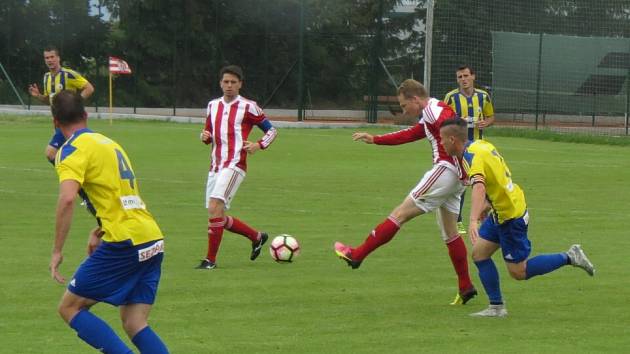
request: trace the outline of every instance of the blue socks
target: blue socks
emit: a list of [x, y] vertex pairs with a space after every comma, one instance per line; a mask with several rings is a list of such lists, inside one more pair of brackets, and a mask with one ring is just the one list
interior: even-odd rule
[[528, 260], [526, 264], [526, 279], [530, 279], [530, 278], [538, 275], [542, 275], [553, 271], [569, 263], [567, 253], [558, 253], [556, 254], [547, 254], [539, 255]]
[[157, 334], [148, 326], [147, 326], [136, 334], [132, 339], [132, 341], [136, 347], [140, 350], [141, 353], [154, 354], [169, 354], [168, 350]]
[[73, 317], [69, 324], [77, 333], [78, 337], [93, 347], [105, 353], [120, 354], [133, 354], [132, 350], [118, 337], [108, 324], [93, 314], [86, 310], [82, 310]]
[[492, 259], [485, 259], [487, 260], [477, 261], [474, 262], [478, 269], [480, 279], [485, 290], [489, 298], [491, 304], [498, 305], [503, 304], [502, 297], [500, 289], [499, 276], [497, 269]]
[[[115, 333], [108, 324], [87, 310], [82, 310], [73, 317], [69, 324], [77, 333], [81, 339], [96, 349], [105, 353], [112, 354], [133, 354], [133, 352]], [[135, 346], [139, 349], [141, 353], [160, 354], [169, 354], [168, 350], [165, 345], [157, 335], [148, 325], [131, 339]]]

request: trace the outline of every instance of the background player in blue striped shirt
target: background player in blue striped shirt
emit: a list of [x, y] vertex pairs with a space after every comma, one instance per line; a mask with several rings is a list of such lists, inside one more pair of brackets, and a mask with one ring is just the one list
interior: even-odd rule
[[[55, 94], [63, 90], [67, 90], [75, 92], [79, 92], [83, 100], [88, 98], [94, 93], [94, 88], [87, 79], [77, 72], [71, 69], [61, 67], [61, 60], [58, 48], [51, 46], [47, 46], [44, 50], [43, 54], [46, 65], [50, 71], [44, 74], [43, 83], [44, 94], [41, 94], [37, 84], [33, 84], [29, 85], [29, 93], [35, 98], [48, 105], [52, 104], [52, 100]], [[65, 143], [66, 139], [59, 128], [55, 128], [54, 133], [45, 150], [45, 155], [49, 162], [54, 165], [55, 157], [59, 148]], [[83, 203], [91, 214], [95, 215], [95, 211], [89, 200], [81, 188], [78, 193], [83, 200]]]
[[[83, 100], [88, 98], [94, 93], [94, 88], [89, 81], [76, 71], [61, 66], [61, 59], [57, 47], [49, 46], [44, 49], [43, 55], [46, 65], [50, 71], [44, 74], [43, 83], [43, 95], [40, 91], [36, 83], [29, 85], [29, 91], [30, 95], [47, 105], [51, 104], [55, 94], [63, 90], [67, 90], [75, 92], [79, 92]], [[59, 129], [55, 129], [55, 133], [46, 148], [45, 154], [48, 160], [53, 162], [57, 151], [65, 141], [65, 139]]]
[[[474, 141], [483, 138], [483, 130], [494, 123], [494, 108], [488, 92], [474, 87], [476, 77], [473, 69], [466, 65], [462, 65], [456, 71], [456, 75], [458, 88], [447, 93], [444, 100], [456, 113], [460, 117], [466, 119], [468, 131], [468, 141]], [[460, 213], [458, 217], [458, 230], [461, 235], [466, 235], [466, 230], [462, 222], [462, 213], [464, 202], [465, 193], [461, 195], [460, 206]]]
[[60, 315], [84, 342], [105, 353], [133, 353], [107, 323], [88, 310], [97, 303], [105, 302], [119, 307], [124, 330], [141, 353], [163, 354], [168, 352], [166, 346], [148, 324], [148, 317], [154, 302], [160, 278], [164, 247], [163, 235], [139, 194], [139, 187], [131, 162], [122, 147], [112, 140], [87, 128], [87, 118], [82, 99], [77, 93], [62, 90], [53, 97], [52, 111], [55, 123], [68, 140], [60, 149], [56, 157], [55, 167], [59, 176], [60, 187], [56, 215], [55, 238], [50, 263], [51, 277], [59, 283], [65, 283], [65, 279], [58, 270], [63, 258], [63, 247], [72, 223], [74, 200], [81, 187], [90, 197], [96, 211], [96, 217], [100, 227], [89, 233], [88, 256], [78, 268], [63, 295], [57, 311]]

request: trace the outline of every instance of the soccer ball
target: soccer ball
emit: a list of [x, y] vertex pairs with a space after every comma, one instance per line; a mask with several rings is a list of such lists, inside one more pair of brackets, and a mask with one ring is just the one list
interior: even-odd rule
[[283, 234], [275, 237], [272, 241], [269, 247], [269, 249], [271, 256], [276, 262], [285, 263], [292, 262], [295, 257], [299, 255], [300, 249], [298, 242], [295, 238], [287, 234]]

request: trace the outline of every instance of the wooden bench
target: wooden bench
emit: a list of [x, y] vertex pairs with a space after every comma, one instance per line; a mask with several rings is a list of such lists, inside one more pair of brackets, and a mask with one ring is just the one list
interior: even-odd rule
[[[377, 110], [382, 110], [389, 111], [393, 115], [398, 115], [402, 113], [397, 96], [376, 96], [377, 106]], [[367, 96], [363, 96], [363, 101], [369, 104], [370, 96], [365, 95]]]

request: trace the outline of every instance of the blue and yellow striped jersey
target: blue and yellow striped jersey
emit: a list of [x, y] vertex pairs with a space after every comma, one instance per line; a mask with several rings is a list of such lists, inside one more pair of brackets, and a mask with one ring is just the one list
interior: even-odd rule
[[468, 123], [468, 139], [472, 141], [483, 138], [483, 134], [482, 130], [475, 126], [474, 123], [487, 117], [494, 116], [494, 109], [489, 94], [483, 90], [475, 88], [473, 93], [470, 97], [463, 94], [459, 89], [455, 89], [447, 93], [444, 100], [457, 114], [459, 117], [467, 119]]
[[76, 71], [62, 67], [58, 73], [54, 75], [50, 72], [45, 73], [43, 80], [43, 95], [49, 97], [50, 103], [52, 103], [53, 96], [58, 92], [64, 90], [68, 90], [76, 92], [82, 90], [89, 81]]
[[105, 136], [85, 128], [75, 132], [59, 150], [57, 154], [55, 166], [61, 182], [68, 180], [75, 180], [80, 184], [94, 207], [104, 233], [103, 240], [109, 242], [119, 242], [130, 240], [135, 245], [141, 244], [163, 238], [162, 232], [140, 197], [138, 183], [128, 157], [120, 145]]
[[489, 201], [499, 222], [502, 223], [507, 220], [520, 217], [525, 213], [526, 207], [526, 203], [523, 191], [517, 184], [513, 183], [510, 170], [502, 157], [491, 143], [483, 140], [478, 140], [469, 144], [464, 153], [464, 167], [470, 179], [472, 184], [481, 182], [485, 184], [486, 194]]

